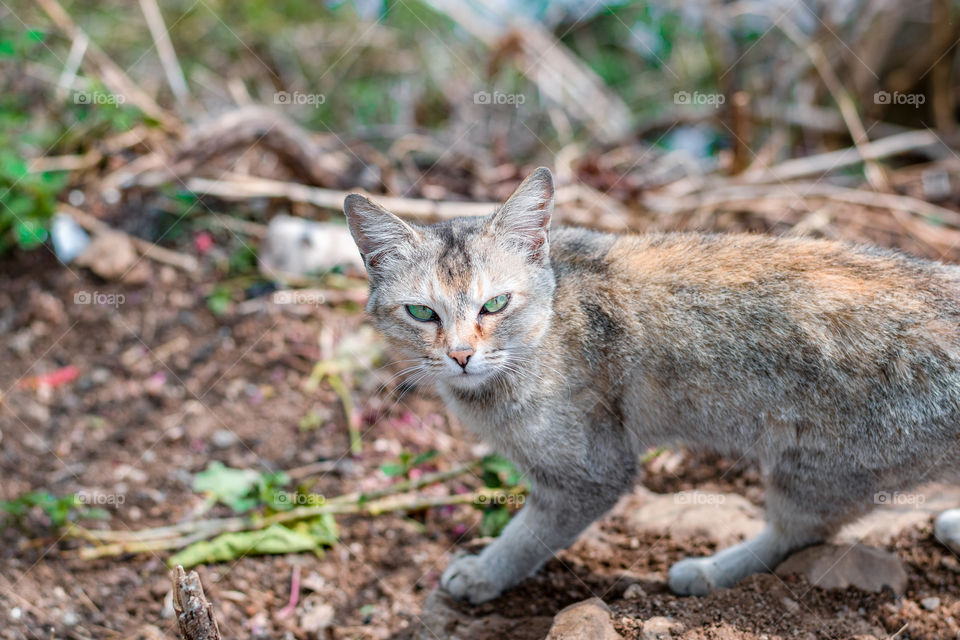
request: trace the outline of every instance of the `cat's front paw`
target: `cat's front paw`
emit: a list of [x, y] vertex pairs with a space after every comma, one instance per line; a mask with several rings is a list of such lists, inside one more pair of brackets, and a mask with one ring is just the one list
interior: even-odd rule
[[715, 589], [730, 586], [722, 583], [722, 577], [718, 575], [717, 567], [710, 557], [702, 558], [687, 558], [676, 563], [669, 569], [669, 586], [672, 592], [678, 595], [688, 595], [701, 596], [706, 595]]
[[441, 579], [441, 587], [453, 597], [459, 600], [466, 600], [475, 605], [488, 601], [500, 595], [501, 589], [486, 574], [479, 556], [473, 555], [467, 555], [452, 559]]

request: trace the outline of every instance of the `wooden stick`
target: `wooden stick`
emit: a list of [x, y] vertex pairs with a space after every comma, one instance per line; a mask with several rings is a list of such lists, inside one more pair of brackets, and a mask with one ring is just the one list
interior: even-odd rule
[[179, 62], [169, 36], [169, 32], [165, 24], [156, 0], [140, 0], [140, 6], [154, 41], [167, 81], [176, 100], [181, 106], [185, 106], [189, 96], [189, 91]]
[[350, 391], [344, 383], [342, 378], [339, 373], [334, 372], [327, 375], [327, 380], [340, 400], [347, 424], [350, 446], [350, 451], [352, 455], [358, 455], [362, 454], [362, 434], [360, 428], [360, 415], [356, 412], [354, 403]]
[[762, 199], [793, 199], [822, 198], [886, 209], [894, 209], [936, 219], [960, 228], [960, 213], [912, 197], [841, 187], [827, 184], [802, 182], [774, 186], [730, 185], [682, 198], [648, 195], [643, 200], [644, 205], [654, 210], [669, 213], [679, 213], [717, 205]]
[[92, 168], [102, 161], [103, 155], [95, 149], [83, 154], [52, 156], [46, 156], [30, 159], [28, 162], [28, 171], [35, 173], [51, 172], [62, 171], [74, 171]]
[[[250, 176], [231, 176], [230, 179], [213, 180], [204, 178], [190, 178], [186, 183], [188, 189], [196, 193], [214, 196], [230, 200], [241, 200], [253, 198], [283, 198], [296, 202], [303, 202], [325, 209], [342, 210], [344, 198], [355, 191], [344, 191], [312, 187], [299, 183], [278, 181]], [[464, 202], [417, 199], [368, 194], [370, 198], [397, 215], [421, 219], [447, 219], [462, 216], [489, 215], [499, 206], [497, 202]]]
[[876, 160], [912, 151], [943, 145], [942, 141], [934, 132], [927, 130], [917, 130], [894, 135], [863, 144], [859, 146], [785, 161], [756, 174], [745, 174], [738, 179], [739, 183], [754, 184], [785, 181], [818, 174], [857, 164], [865, 160]]
[[267, 237], [268, 230], [267, 226], [262, 224], [233, 217], [229, 215], [211, 215], [203, 217], [203, 220], [212, 224], [236, 233], [240, 233], [260, 239], [263, 239]]
[[198, 574], [193, 570], [187, 575], [182, 566], [178, 565], [172, 573], [174, 609], [177, 617], [179, 634], [182, 640], [222, 640], [213, 610], [212, 604], [206, 598]]
[[862, 149], [869, 139], [852, 99], [844, 88], [823, 50], [816, 42], [804, 41], [803, 36], [793, 24], [785, 20], [777, 20], [773, 23], [799, 48], [809, 57], [828, 90], [838, 106], [845, 123], [850, 132], [854, 145], [864, 162], [867, 180], [875, 190], [886, 192], [890, 190], [889, 183], [882, 169], [874, 162], [863, 154]]
[[73, 84], [77, 77], [77, 72], [81, 64], [89, 44], [89, 40], [85, 34], [81, 33], [73, 40], [65, 62], [64, 67], [57, 82], [57, 97], [60, 99], [65, 99], [72, 88]]

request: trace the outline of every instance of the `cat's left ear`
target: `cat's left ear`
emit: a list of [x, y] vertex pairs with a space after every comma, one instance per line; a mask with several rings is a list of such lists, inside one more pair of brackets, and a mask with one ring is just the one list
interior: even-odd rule
[[351, 194], [346, 197], [344, 204], [344, 211], [350, 231], [360, 251], [368, 270], [381, 267], [394, 259], [406, 256], [421, 239], [420, 233], [412, 227], [376, 203], [358, 194]]
[[493, 216], [488, 224], [490, 230], [494, 235], [510, 245], [527, 252], [533, 262], [545, 262], [549, 252], [549, 228], [554, 205], [554, 185], [551, 171], [544, 167], [540, 167], [526, 178]]

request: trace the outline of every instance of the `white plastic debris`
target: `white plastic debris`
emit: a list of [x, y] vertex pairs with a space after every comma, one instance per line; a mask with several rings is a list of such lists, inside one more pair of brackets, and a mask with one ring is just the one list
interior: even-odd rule
[[268, 225], [267, 236], [261, 247], [259, 259], [261, 271], [268, 276], [282, 279], [283, 274], [299, 276], [323, 274], [336, 267], [345, 267], [363, 271], [364, 267], [357, 248], [346, 226], [339, 224], [317, 222], [291, 216], [281, 215], [273, 218]]
[[51, 227], [51, 237], [55, 253], [64, 264], [69, 264], [86, 249], [90, 242], [90, 237], [86, 232], [71, 216], [61, 213], [54, 216]]

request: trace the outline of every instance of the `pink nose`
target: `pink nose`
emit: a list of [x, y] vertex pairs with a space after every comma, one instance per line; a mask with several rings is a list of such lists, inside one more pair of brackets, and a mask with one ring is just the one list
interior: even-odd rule
[[470, 358], [474, 354], [474, 350], [470, 347], [459, 347], [456, 349], [448, 352], [448, 356], [457, 362], [461, 367], [465, 368]]

